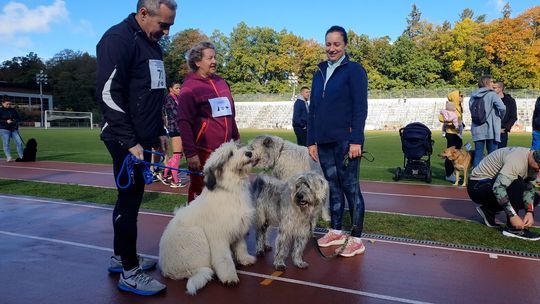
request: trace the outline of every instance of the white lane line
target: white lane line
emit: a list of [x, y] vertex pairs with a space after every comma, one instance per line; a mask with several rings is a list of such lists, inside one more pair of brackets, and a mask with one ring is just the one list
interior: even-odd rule
[[101, 172], [89, 171], [79, 170], [63, 169], [49, 168], [33, 167], [27, 166], [29, 167], [25, 167], [13, 166], [5, 165], [1, 167], [10, 168], [12, 168], [21, 170], [22, 169], [26, 170], [29, 169], [47, 171], [62, 172], [79, 173], [88, 174], [109, 175], [113, 175], [112, 171], [110, 172]]
[[[404, 242], [380, 239], [364, 238], [363, 239], [372, 241], [373, 243], [379, 242], [406, 246], [442, 250], [474, 254], [486, 255], [489, 256], [493, 253], [457, 248], [445, 247], [413, 243]], [[0, 195], [0, 199], [3, 198], [19, 200], [42, 203], [63, 205], [77, 207], [105, 210], [112, 210], [112, 207], [93, 205], [89, 205], [85, 202], [77, 203], [54, 201], [43, 199], [38, 199], [30, 197], [19, 197]], [[540, 259], [536, 258], [527, 257], [503, 254], [495, 254], [499, 257], [503, 257], [517, 259], [540, 262]], [[172, 218], [173, 214], [167, 214], [143, 211], [140, 211], [139, 214], [162, 217], [168, 218]], [[322, 234], [324, 233], [314, 232], [318, 234]], [[408, 214], [400, 214], [404, 216]]]
[[[321, 284], [299, 280], [280, 277], [276, 277], [258, 273], [238, 270], [237, 273], [249, 276], [263, 278], [269, 278], [275, 281], [280, 281], [300, 285], [314, 287], [322, 289], [357, 295], [373, 298], [405, 303], [419, 304], [430, 303], [420, 301], [396, 297], [357, 290]], [[22, 238], [55, 243], [65, 245], [108, 252], [114, 251], [110, 248], [100, 246], [96, 246], [82, 243], [67, 241], [52, 238], [48, 238], [4, 231], [0, 230], [0, 234], [2, 234], [13, 237]], [[157, 256], [142, 254], [144, 256], [149, 258], [158, 259]]]
[[416, 195], [406, 194], [386, 193], [372, 192], [366, 191], [362, 191], [362, 194], [368, 194], [385, 196], [404, 197], [419, 198], [432, 199], [447, 200], [451, 200], [462, 201], [473, 202], [469, 199], [462, 198], [448, 197], [434, 196]]

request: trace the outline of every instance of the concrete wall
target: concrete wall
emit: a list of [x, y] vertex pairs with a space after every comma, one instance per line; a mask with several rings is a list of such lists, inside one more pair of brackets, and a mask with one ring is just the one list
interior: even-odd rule
[[[422, 122], [432, 130], [440, 129], [441, 125], [438, 119], [439, 111], [445, 106], [446, 98], [411, 98], [409, 99], [372, 99], [368, 100], [368, 115], [366, 123], [366, 130], [397, 130], [409, 123], [414, 122]], [[272, 129], [280, 128], [283, 129], [292, 129], [291, 122], [294, 102], [290, 101], [283, 101], [279, 102], [236, 102], [236, 119], [239, 128]], [[513, 131], [531, 131], [531, 120], [534, 109], [535, 99], [516, 99], [518, 114], [518, 119], [514, 127]], [[468, 108], [468, 98], [465, 98], [463, 105], [465, 111], [464, 116], [464, 123], [470, 128], [470, 114]]]

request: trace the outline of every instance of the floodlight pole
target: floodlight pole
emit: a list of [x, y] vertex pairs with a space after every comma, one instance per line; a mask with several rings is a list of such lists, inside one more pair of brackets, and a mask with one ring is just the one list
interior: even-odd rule
[[289, 74], [288, 78], [289, 84], [292, 88], [292, 92], [291, 101], [294, 101], [295, 99], [295, 90], [296, 86], [298, 83], [298, 76], [296, 76], [294, 72], [293, 72]]
[[48, 76], [43, 70], [39, 70], [41, 72], [36, 74], [36, 81], [40, 88], [40, 115], [41, 125], [40, 125], [43, 129], [44, 125], [44, 120], [43, 101], [43, 93], [42, 88], [43, 84], [47, 84]]

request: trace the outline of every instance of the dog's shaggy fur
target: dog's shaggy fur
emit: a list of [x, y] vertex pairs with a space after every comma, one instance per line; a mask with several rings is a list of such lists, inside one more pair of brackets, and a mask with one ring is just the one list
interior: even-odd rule
[[175, 279], [188, 278], [187, 287], [187, 293], [193, 295], [210, 281], [215, 273], [221, 282], [228, 285], [237, 283], [239, 280], [233, 259], [233, 254], [240, 265], [249, 265], [255, 262], [256, 258], [248, 254], [245, 238], [254, 217], [254, 210], [250, 194], [248, 174], [252, 166], [252, 153], [244, 148], [237, 148], [234, 143], [226, 143], [211, 154], [204, 167], [205, 187], [200, 195], [186, 207], [177, 209], [173, 218], [164, 230], [159, 246], [159, 264], [163, 276]]
[[252, 185], [252, 193], [256, 208], [256, 216], [255, 225], [257, 233], [256, 240], [257, 255], [261, 256], [272, 247], [266, 243], [267, 227], [272, 226], [278, 226], [278, 233], [275, 244], [274, 267], [278, 270], [286, 269], [285, 262], [290, 250], [291, 243], [293, 243], [292, 258], [293, 264], [300, 268], [308, 268], [308, 263], [303, 260], [302, 256], [325, 200], [328, 192], [328, 183], [318, 172], [308, 171], [294, 176], [285, 181], [269, 176], [259, 175]]
[[463, 172], [463, 181], [462, 186], [466, 187], [468, 180], [468, 172], [472, 165], [472, 156], [470, 152], [463, 149], [456, 149], [453, 145], [443, 151], [439, 156], [443, 158], [449, 159], [453, 163], [454, 169], [454, 173], [456, 180], [454, 184], [456, 186], [458, 186], [460, 179], [460, 172]]
[[[273, 176], [279, 179], [286, 180], [296, 174], [312, 170], [317, 172], [323, 175], [322, 169], [319, 163], [313, 160], [310, 156], [307, 148], [282, 139], [280, 137], [269, 135], [261, 135], [252, 139], [248, 145], [248, 149], [253, 151], [253, 156], [256, 168], [271, 169]], [[329, 195], [327, 194], [327, 198], [322, 209], [322, 218], [326, 221], [330, 221], [329, 206]]]

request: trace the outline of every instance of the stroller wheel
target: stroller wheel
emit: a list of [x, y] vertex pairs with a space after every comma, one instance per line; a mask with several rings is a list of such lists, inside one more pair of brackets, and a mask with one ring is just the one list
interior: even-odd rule
[[402, 175], [402, 171], [401, 167], [397, 167], [395, 170], [394, 176], [393, 179], [394, 181], [398, 181], [401, 177]]
[[432, 179], [432, 174], [430, 169], [428, 169], [426, 173], [426, 181], [427, 183], [431, 183]]

